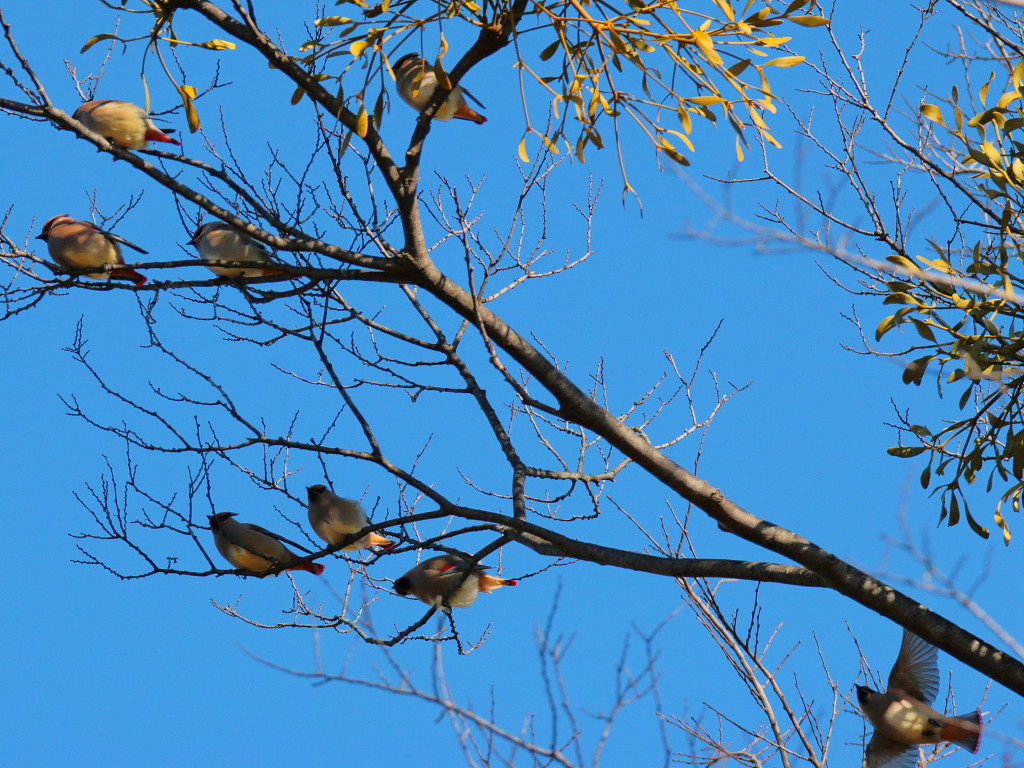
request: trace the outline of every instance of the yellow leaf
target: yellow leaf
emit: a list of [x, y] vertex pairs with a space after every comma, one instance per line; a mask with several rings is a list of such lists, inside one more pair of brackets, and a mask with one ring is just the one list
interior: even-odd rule
[[318, 19], [314, 21], [314, 25], [318, 27], [323, 27], [336, 26], [351, 23], [352, 21], [350, 18], [342, 16], [331, 16]]
[[727, 103], [728, 100], [720, 96], [699, 96], [685, 99], [687, 102], [703, 106], [707, 106], [716, 104]]
[[526, 137], [524, 136], [519, 145], [518, 152], [519, 156], [523, 161], [527, 163], [531, 162], [529, 156], [527, 152], [526, 143]]
[[210, 50], [233, 50], [237, 48], [237, 45], [233, 42], [220, 39], [214, 39], [205, 42], [196, 44], [199, 47]]
[[688, 166], [692, 163], [683, 155], [673, 148], [659, 145], [658, 149], [680, 165]]
[[881, 322], [876, 330], [875, 335], [876, 340], [880, 340], [887, 332], [899, 324], [899, 320], [897, 316], [891, 316], [886, 318]]
[[680, 138], [687, 146], [691, 152], [695, 151], [695, 147], [692, 141], [684, 134], [678, 131], [666, 129], [666, 133], [667, 132]]
[[622, 38], [622, 37], [613, 30], [609, 34], [613, 49], [617, 52], [622, 54], [629, 55], [634, 53], [633, 49]]
[[1015, 65], [1012, 75], [1012, 80], [1014, 87], [1019, 87], [1024, 79], [1024, 58]]
[[724, 63], [720, 56], [715, 49], [711, 36], [702, 30], [697, 29], [692, 34], [695, 43], [710, 63], [717, 65], [721, 65]]
[[364, 51], [371, 45], [367, 40], [357, 40], [351, 44], [349, 49], [352, 56], [357, 58], [361, 56]]
[[1020, 186], [1020, 185], [1024, 184], [1024, 162], [1022, 162], [1020, 158], [1016, 158], [1010, 166], [1009, 171], [1016, 185]]
[[118, 36], [111, 33], [104, 33], [96, 35], [92, 38], [84, 45], [79, 53], [83, 53], [87, 51], [96, 44], [104, 40], [121, 40]]
[[731, 4], [725, 0], [713, 0], [730, 22], [735, 21], [735, 12]]
[[921, 256], [916, 256], [917, 259], [923, 263], [937, 270], [947, 274], [955, 274], [955, 270], [946, 259], [938, 258], [931, 260]]
[[765, 140], [776, 148], [780, 149], [783, 147], [768, 131], [761, 129], [760, 134]]
[[366, 136], [369, 125], [369, 114], [365, 107], [366, 106], [361, 106], [360, 111], [358, 115], [355, 129], [357, 134], [362, 138]]
[[194, 105], [193, 96], [198, 93], [195, 88], [191, 86], [178, 86], [179, 93], [182, 97], [188, 124], [191, 133], [197, 132], [201, 127], [201, 121], [197, 110]]
[[801, 56], [785, 56], [772, 59], [764, 63], [764, 66], [791, 67], [802, 63], [806, 61], [805, 57]]
[[815, 27], [827, 25], [830, 23], [830, 19], [821, 16], [809, 15], [802, 16], [789, 16], [788, 20], [805, 27]]
[[553, 141], [544, 134], [539, 134], [542, 140], [546, 146], [549, 151], [553, 154], [560, 154], [560, 150], [554, 141]]
[[1006, 93], [1001, 97], [997, 103], [997, 106], [1001, 109], [1006, 109], [1014, 101], [1022, 97], [1019, 91], [1012, 91], [1007, 93]]
[[991, 163], [991, 167], [996, 168], [1001, 168], [1003, 159], [1001, 154], [998, 150], [991, 142], [985, 141], [982, 145], [982, 150]]
[[921, 114], [928, 119], [938, 123], [948, 128], [946, 124], [940, 108], [934, 104], [923, 103], [920, 108]]

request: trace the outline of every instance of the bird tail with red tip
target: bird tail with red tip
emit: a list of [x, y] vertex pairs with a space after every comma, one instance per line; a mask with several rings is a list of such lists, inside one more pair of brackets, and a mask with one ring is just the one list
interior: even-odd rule
[[976, 754], [980, 748], [982, 731], [984, 726], [980, 710], [970, 713], [948, 718], [941, 731], [942, 738], [968, 750]]
[[481, 125], [487, 122], [487, 118], [477, 112], [467, 105], [463, 104], [453, 113], [453, 117], [461, 119], [469, 120]]
[[325, 571], [325, 565], [315, 562], [311, 562], [309, 563], [304, 563], [284, 569], [290, 571], [298, 571], [298, 570], [310, 572], [319, 576]]
[[505, 586], [517, 586], [519, 582], [514, 579], [507, 579], [495, 577], [488, 574], [481, 574], [478, 587], [480, 592], [490, 593], [495, 589]]
[[145, 139], [151, 141], [157, 141], [175, 144], [180, 146], [180, 142], [174, 139], [158, 129], [152, 128], [146, 131]]
[[381, 536], [375, 532], [370, 533], [370, 542], [371, 546], [379, 547], [383, 550], [388, 550], [395, 547], [398, 542]]
[[113, 269], [110, 274], [114, 277], [125, 278], [132, 280], [137, 287], [144, 285], [149, 280], [145, 276], [133, 269]]

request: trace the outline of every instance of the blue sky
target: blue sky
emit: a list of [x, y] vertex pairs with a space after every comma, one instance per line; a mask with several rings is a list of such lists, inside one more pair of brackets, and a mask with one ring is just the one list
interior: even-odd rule
[[[339, 633], [260, 629], [226, 616], [211, 604], [234, 604], [255, 621], [277, 622], [292, 604], [290, 579], [156, 577], [127, 582], [80, 563], [73, 533], [91, 530], [91, 519], [74, 497], [101, 482], [107, 457], [123, 477], [124, 444], [67, 415], [59, 396], [75, 396], [101, 421], [117, 423], [131, 415], [108, 399], [64, 349], [82, 318], [92, 362], [118, 386], [145, 399], [150, 383], [174, 391], [195, 385], [151, 350], [133, 293], [71, 291], [1, 325], [0, 351], [7, 362], [2, 416], [9, 536], [7, 628], [0, 636], [10, 737], [0, 743], [0, 761], [9, 766], [212, 765], [273, 762], [408, 765], [419, 756], [462, 763], [452, 730], [429, 705], [340, 684], [317, 685], [259, 662], [310, 673], [317, 666], [371, 676], [385, 662], [380, 652]], [[568, 274], [533, 283], [498, 303], [495, 310], [545, 343], [584, 387], [603, 360], [613, 410], [627, 408], [665, 369], [668, 350], [686, 372], [720, 322], [699, 380], [698, 409], [709, 407], [714, 371], [723, 387], [749, 385], [716, 418], [703, 449], [699, 473], [759, 516], [784, 524], [867, 570], [880, 567], [901, 508], [949, 568], [962, 561], [964, 582], [989, 569], [978, 600], [1018, 637], [1022, 621], [1005, 591], [1019, 571], [1016, 548], [978, 539], [965, 527], [935, 529], [938, 505], [916, 485], [921, 465], [888, 457], [894, 401], [933, 421], [945, 413], [928, 392], [902, 386], [898, 364], [845, 352], [859, 338], [843, 315], [854, 305], [870, 328], [889, 312], [834, 285], [809, 252], [765, 253], [683, 237], [712, 216], [671, 164], [660, 168], [649, 148], [635, 143], [626, 152], [645, 210], [621, 199], [614, 155], [590, 151], [587, 164], [562, 164], [551, 190], [550, 247], [580, 252], [585, 244], [572, 204], [584, 200], [590, 178], [604, 179], [591, 260]], [[485, 708], [493, 694], [500, 723], [516, 733], [532, 711], [542, 733], [549, 720], [534, 642], [560, 589], [553, 633], [569, 644], [565, 675], [586, 731], [600, 731], [593, 715], [609, 707], [621, 646], [632, 635], [629, 665], [643, 666], [635, 632], [647, 634], [681, 606], [678, 587], [668, 579], [579, 564], [549, 571], [482, 600], [457, 618], [466, 638], [490, 632], [488, 643], [467, 658], [444, 649], [447, 672], [458, 699]], [[183, 258], [188, 240], [169, 195], [67, 134], [4, 115], [3, 176], [11, 209], [6, 231], [36, 248], [41, 223], [60, 212], [87, 218], [91, 191], [107, 211], [146, 187], [144, 201], [115, 230], [159, 257]], [[818, 703], [830, 696], [813, 641], [820, 638], [841, 691], [851, 692], [859, 668], [852, 628], [874, 667], [887, 674], [899, 643], [899, 629], [830, 592], [767, 585], [760, 592], [765, 628], [782, 624], [772, 657], [776, 663], [796, 646], [788, 671]], [[624, 715], [604, 752], [604, 765], [664, 763], [655, 710], [681, 717], [698, 714], [703, 703], [749, 713], [742, 690], [685, 608], [659, 635], [662, 705], [644, 701]], [[279, 427], [299, 411], [302, 428], [314, 431], [334, 415], [329, 402], [272, 370], [275, 364], [312, 375], [317, 367], [306, 351], [284, 344], [265, 350], [228, 343], [208, 324], [182, 321], [162, 297], [157, 330], [168, 343], [230, 381], [232, 394]], [[466, 81], [487, 106], [488, 124], [437, 124], [430, 135], [423, 176], [441, 172], [453, 181], [487, 178], [480, 200], [489, 226], [502, 227], [521, 131], [508, 58], [494, 57]], [[480, 424], [450, 415], [451, 402], [426, 396], [412, 405], [395, 398], [367, 401], [393, 454], [408, 462], [431, 439], [423, 467], [448, 494], [484, 505], [458, 472], [506, 485]], [[256, 169], [267, 165], [270, 147], [301, 158], [309, 105], [288, 106], [290, 91], [247, 54], [193, 52], [185, 59], [201, 73], [220, 60], [228, 85], [211, 97], [224, 111], [235, 148]], [[3, 8], [24, 52], [36, 66], [54, 101], [73, 111], [79, 102], [62, 60], [88, 72], [102, 59], [101, 46], [79, 55], [84, 40], [112, 26], [113, 13], [96, 4], [50, 4], [76, 23], [55, 25], [32, 3], [16, 0]], [[873, 77], [891, 72], [914, 32], [912, 13], [872, 1], [837, 18], [847, 41], [859, 25], [872, 26], [867, 61]], [[260, 492], [224, 467], [217, 467], [212, 495], [218, 508], [282, 531], [281, 513], [302, 521], [303, 508]], [[726, 194], [703, 176], [754, 175], [757, 165], [736, 165], [729, 129], [698, 126], [695, 165], [685, 172], [713, 196]], [[362, 499], [378, 520], [399, 508], [395, 482], [354, 462], [328, 462], [335, 491]], [[606, 494], [649, 524], [683, 505], [637, 471], [627, 470]], [[187, 483], [187, 460], [132, 452], [143, 482], [168, 499]], [[98, 97], [143, 101], [138, 49], [111, 57]], [[613, 513], [563, 529], [587, 540], [640, 550], [646, 543], [624, 516]], [[702, 556], [763, 558], [696, 515], [691, 529]], [[325, 581], [301, 572], [294, 579], [314, 603], [333, 604], [331, 589], [344, 589], [348, 568], [329, 561]], [[420, 604], [385, 595], [372, 606], [377, 627], [403, 626], [421, 615]], [[834, 765], [855, 760], [863, 722], [850, 708], [838, 718]], [[943, 673], [953, 670], [959, 708], [971, 709], [987, 681], [942, 655]], [[731, 186], [730, 208], [750, 216], [778, 195], [765, 185]], [[391, 653], [428, 685], [433, 647], [410, 642]], [[397, 103], [383, 133], [398, 149], [413, 129], [415, 115]], [[346, 286], [346, 297], [370, 305], [401, 305], [390, 287]], [[546, 563], [533, 553], [509, 547], [503, 558], [507, 576], [535, 572]], [[153, 538], [154, 548], [201, 570], [199, 553], [174, 540]], [[291, 482], [293, 493], [325, 478], [317, 463], [304, 458]], [[373, 575], [394, 579], [413, 564], [409, 553], [376, 563]], [[729, 609], [749, 609], [753, 588], [731, 584], [722, 591]], [[172, 107], [173, 95], [154, 71], [149, 75], [155, 109]], [[799, 141], [780, 129], [779, 167], [791, 162]], [[203, 156], [202, 144], [174, 115], [187, 154]], [[807, 86], [806, 71], [779, 72], [779, 87]], [[671, 449], [677, 462], [693, 465], [695, 440]], [[924, 596], [923, 601], [985, 634], [954, 608]], [[948, 76], [931, 61], [915, 73], [924, 81]], [[1012, 707], [992, 729], [1012, 732], [1018, 716]], [[1009, 697], [995, 688], [984, 708], [996, 711]], [[888, 566], [910, 577], [918, 570], [898, 556]], [[303, 39], [294, 25], [282, 31], [293, 48]], [[804, 31], [806, 42], [825, 41], [822, 31]], [[185, 26], [199, 40], [221, 35]], [[565, 513], [586, 512], [579, 499]], [[673, 749], [686, 741], [669, 730]], [[203, 107], [208, 126], [217, 111]]]

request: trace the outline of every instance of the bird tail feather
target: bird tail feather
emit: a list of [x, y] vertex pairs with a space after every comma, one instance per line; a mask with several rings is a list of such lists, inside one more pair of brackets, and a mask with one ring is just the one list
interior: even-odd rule
[[481, 125], [487, 122], [487, 118], [474, 110], [466, 104], [462, 104], [452, 115], [456, 118], [469, 120]]
[[488, 574], [480, 574], [478, 586], [480, 592], [489, 593], [503, 586], [514, 586], [518, 585], [518, 581], [514, 579], [507, 579], [495, 577]]
[[308, 563], [304, 563], [284, 569], [290, 571], [305, 571], [310, 572], [316, 575], [320, 575], [324, 572], [325, 568], [324, 564], [313, 562]]
[[120, 277], [132, 280], [136, 286], [143, 286], [147, 281], [147, 277], [132, 269], [113, 269], [110, 273], [112, 277]]
[[146, 131], [145, 138], [146, 140], [170, 143], [180, 146], [180, 142], [172, 138], [158, 129], [152, 128]]
[[980, 710], [969, 713], [956, 715], [948, 721], [943, 729], [942, 736], [958, 746], [965, 748], [973, 753], [977, 753], [980, 748], [982, 732], [984, 725]]

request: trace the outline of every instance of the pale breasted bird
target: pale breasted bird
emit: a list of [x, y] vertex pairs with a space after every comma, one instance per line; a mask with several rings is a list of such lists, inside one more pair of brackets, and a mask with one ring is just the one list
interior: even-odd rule
[[486, 566], [476, 564], [463, 582], [467, 567], [467, 560], [454, 555], [444, 554], [424, 560], [394, 582], [393, 588], [397, 594], [404, 597], [411, 594], [426, 604], [445, 608], [445, 602], [452, 607], [467, 608], [475, 602], [480, 592], [489, 593], [503, 586], [517, 586], [518, 580], [494, 577], [485, 572]]
[[[199, 226], [189, 242], [197, 247], [203, 260], [212, 271], [221, 276], [234, 279], [278, 275], [285, 274], [280, 270], [268, 266], [271, 262], [271, 254], [263, 245], [245, 233], [222, 221], [212, 221]], [[219, 266], [223, 262], [249, 262], [254, 265], [249, 267], [233, 266]]]
[[[308, 551], [305, 547], [257, 525], [235, 521], [236, 513], [222, 512], [208, 517], [217, 550], [236, 568], [250, 571], [258, 575], [278, 565], [292, 562], [300, 558], [284, 544]], [[301, 570], [320, 575], [326, 569], [323, 564], [311, 562], [298, 564], [281, 569], [286, 571]]]
[[114, 100], [97, 100], [83, 103], [72, 116], [90, 130], [105, 137], [114, 144], [124, 148], [136, 150], [146, 149], [149, 140], [176, 144], [180, 143], [157, 128], [149, 114], [141, 107], [133, 103]]
[[[430, 102], [438, 85], [438, 78], [433, 68], [417, 53], [410, 53], [400, 58], [394, 65], [398, 94], [407, 103], [419, 112], [423, 111]], [[485, 123], [487, 119], [467, 105], [466, 96], [484, 106], [463, 87], [456, 85], [434, 115], [434, 119], [445, 121], [455, 118], [469, 120], [479, 124]]]
[[[46, 242], [50, 256], [62, 267], [73, 270], [77, 270], [125, 264], [120, 245], [127, 246], [143, 254], [148, 254], [145, 250], [125, 239], [100, 229], [88, 221], [76, 220], [68, 214], [61, 214], [50, 219], [44, 224], [42, 232], [37, 238]], [[107, 279], [111, 277], [130, 279], [138, 286], [145, 284], [148, 279], [135, 269], [115, 267], [109, 271], [85, 272], [85, 276], [96, 279]]]
[[950, 742], [976, 753], [979, 749], [983, 724], [980, 711], [962, 715], [946, 716], [931, 707], [939, 688], [939, 675], [936, 648], [911, 632], [904, 630], [903, 641], [896, 661], [889, 676], [887, 689], [883, 694], [865, 686], [857, 686], [858, 703], [876, 730], [867, 746], [864, 761], [865, 768], [912, 768], [917, 765], [918, 751], [916, 745]]
[[[317, 535], [332, 545], [339, 544], [348, 536], [356, 533], [369, 525], [369, 521], [361, 505], [357, 502], [337, 495], [322, 484], [316, 484], [307, 488], [309, 521]], [[341, 551], [352, 552], [365, 548], [376, 546], [387, 548], [394, 546], [395, 542], [382, 536], [375, 532], [371, 532], [344, 547]]]

